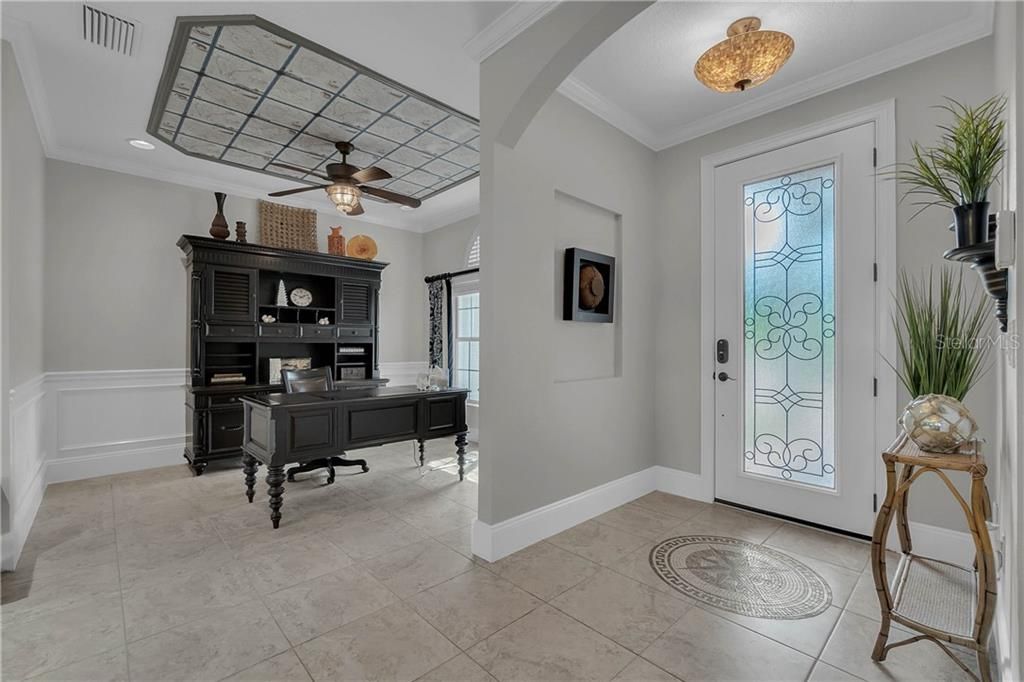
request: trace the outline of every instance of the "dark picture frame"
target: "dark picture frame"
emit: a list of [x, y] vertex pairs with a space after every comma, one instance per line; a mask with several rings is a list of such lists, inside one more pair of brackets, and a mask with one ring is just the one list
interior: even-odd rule
[[[612, 323], [614, 318], [615, 266], [615, 257], [579, 248], [573, 247], [565, 250], [563, 290], [563, 320], [570, 321], [601, 323]], [[591, 267], [599, 273], [604, 284], [603, 296], [594, 306], [581, 305], [581, 272]]]

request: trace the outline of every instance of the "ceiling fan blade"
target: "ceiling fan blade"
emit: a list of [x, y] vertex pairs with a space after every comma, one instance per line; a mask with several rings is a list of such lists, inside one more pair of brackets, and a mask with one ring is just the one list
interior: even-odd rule
[[360, 190], [367, 194], [392, 202], [408, 206], [412, 208], [418, 208], [422, 202], [418, 199], [386, 190], [370, 186], [360, 186]]
[[393, 178], [391, 174], [385, 170], [375, 166], [373, 166], [361, 170], [351, 175], [351, 179], [355, 182], [360, 184]]
[[285, 190], [269, 193], [268, 196], [275, 197], [281, 197], [303, 192], [326, 188], [331, 185], [319, 185], [317, 186], [311, 186], [303, 187], [287, 190]]
[[330, 178], [314, 172], [308, 169], [304, 169], [299, 167], [272, 161], [269, 165], [287, 169], [316, 177], [326, 181], [330, 181]]
[[365, 212], [361, 204], [362, 203], [357, 203], [354, 209], [347, 214], [349, 216], [355, 216], [363, 214]]

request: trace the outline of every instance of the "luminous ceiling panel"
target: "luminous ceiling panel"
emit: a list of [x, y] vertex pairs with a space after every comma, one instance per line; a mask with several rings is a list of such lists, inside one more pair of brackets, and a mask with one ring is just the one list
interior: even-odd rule
[[323, 184], [320, 178], [267, 165], [273, 161], [299, 166], [323, 175], [326, 164], [342, 161], [333, 144], [338, 141], [351, 141], [357, 149], [347, 160], [358, 167], [376, 165], [388, 171], [394, 178], [372, 184], [423, 200], [479, 175], [479, 121], [252, 14], [243, 16], [187, 17], [178, 18], [150, 118], [148, 132], [185, 154], [292, 180]]

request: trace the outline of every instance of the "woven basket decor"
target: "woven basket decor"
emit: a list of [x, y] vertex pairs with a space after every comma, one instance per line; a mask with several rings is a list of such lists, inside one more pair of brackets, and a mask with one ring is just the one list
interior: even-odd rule
[[303, 250], [316, 252], [318, 248], [316, 210], [297, 208], [271, 202], [260, 200], [259, 205], [261, 243], [266, 246]]

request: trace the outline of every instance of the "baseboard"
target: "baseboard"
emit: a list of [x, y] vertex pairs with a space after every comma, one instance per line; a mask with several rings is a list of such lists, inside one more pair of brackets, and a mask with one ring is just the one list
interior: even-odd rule
[[[962, 565], [969, 566], [974, 562], [975, 548], [972, 537], [968, 532], [949, 529], [917, 522], [911, 521], [909, 523], [914, 554]], [[893, 524], [887, 538], [887, 548], [892, 551], [900, 552], [898, 533]]]
[[0, 570], [7, 571], [13, 571], [16, 567], [44, 495], [46, 486], [46, 466], [40, 466], [38, 471], [30, 483], [26, 486], [16, 507], [11, 509], [8, 532], [3, 533], [0, 543]]
[[713, 502], [713, 490], [709, 490], [709, 488], [701, 475], [663, 466], [652, 467], [656, 490], [676, 495], [706, 502]]
[[121, 443], [116, 450], [52, 459], [46, 464], [46, 483], [55, 483], [79, 480], [186, 463], [183, 456], [185, 436], [168, 439], [158, 439], [171, 441], [160, 445], [144, 446], [145, 441]]
[[617, 479], [493, 525], [477, 520], [472, 528], [472, 550], [474, 554], [488, 561], [495, 561], [546, 538], [556, 534], [655, 490], [655, 466]]

